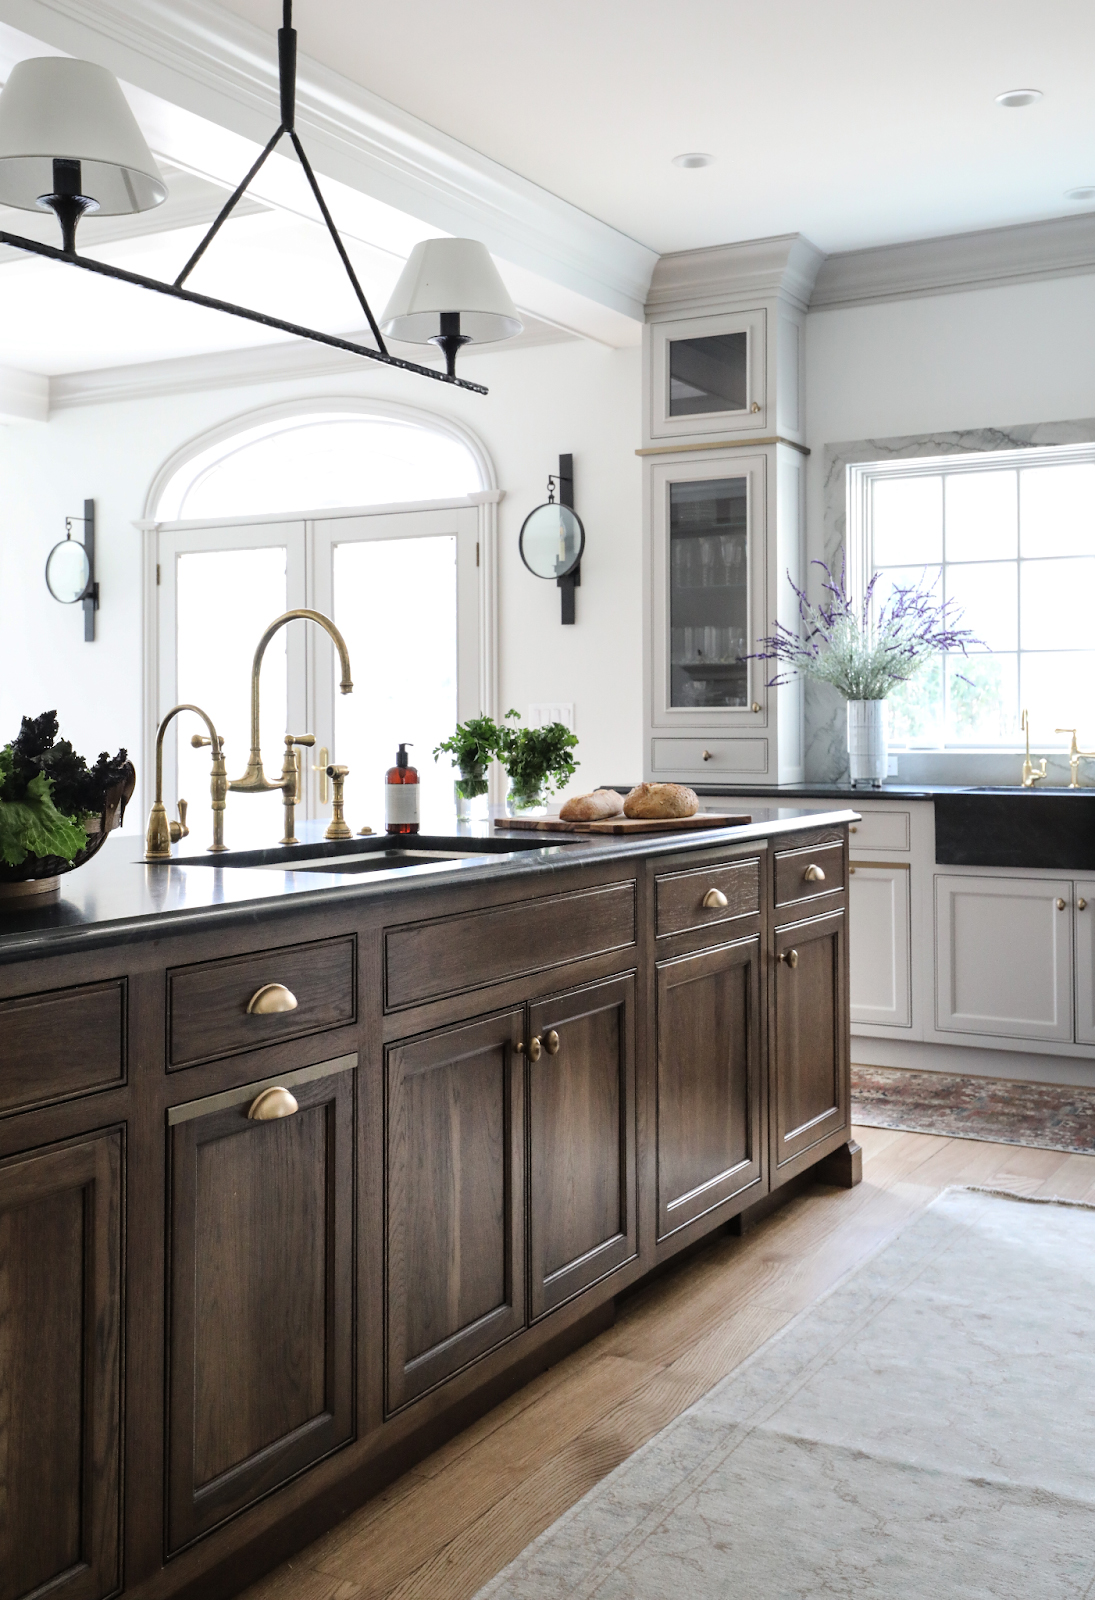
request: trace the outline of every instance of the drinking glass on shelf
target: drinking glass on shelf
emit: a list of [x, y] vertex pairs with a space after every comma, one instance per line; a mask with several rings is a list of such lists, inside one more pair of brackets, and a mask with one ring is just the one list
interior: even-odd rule
[[703, 629], [703, 651], [705, 659], [712, 661], [718, 658], [719, 641], [718, 637], [719, 631], [715, 626], [708, 626]]
[[715, 580], [715, 541], [712, 537], [704, 536], [696, 541], [700, 547], [700, 581], [703, 587], [711, 587]]

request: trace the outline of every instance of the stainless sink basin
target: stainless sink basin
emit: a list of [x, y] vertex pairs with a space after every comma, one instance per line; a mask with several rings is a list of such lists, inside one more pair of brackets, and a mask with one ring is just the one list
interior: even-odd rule
[[[504, 855], [543, 849], [546, 841], [539, 839], [526, 841], [494, 837], [394, 836], [386, 834], [344, 841], [309, 843], [260, 849], [196, 854], [174, 858], [174, 865], [215, 867], [247, 868], [279, 872], [298, 871], [341, 875], [375, 873], [429, 866], [476, 857]], [[552, 838], [550, 844], [579, 842]]]

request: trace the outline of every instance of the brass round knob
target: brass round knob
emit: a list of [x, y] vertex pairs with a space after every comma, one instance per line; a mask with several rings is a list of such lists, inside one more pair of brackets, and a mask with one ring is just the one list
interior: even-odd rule
[[826, 880], [826, 875], [823, 869], [817, 864], [811, 863], [806, 868], [803, 876], [806, 882], [822, 882]]
[[712, 887], [705, 894], [702, 902], [703, 908], [726, 908], [728, 904], [727, 896], [716, 887]]
[[799, 957], [797, 949], [791, 949], [780, 952], [779, 960], [791, 968], [797, 968]]
[[1062, 898], [1056, 898], [1056, 906], [1059, 911], [1066, 909], [1066, 901]]
[[858, 832], [857, 825], [850, 825], [849, 829], [849, 833], [854, 834]]
[[1087, 900], [1081, 897], [1077, 901], [1077, 909], [1082, 912], [1087, 909]]
[[298, 1102], [288, 1089], [281, 1086], [271, 1086], [261, 1092], [252, 1103], [248, 1110], [247, 1115], [250, 1120], [277, 1120], [295, 1114], [299, 1108]]
[[518, 1052], [525, 1055], [529, 1061], [535, 1063], [540, 1059], [542, 1050], [540, 1037], [533, 1036], [527, 1045], [519, 1041], [516, 1047]]
[[286, 986], [276, 983], [272, 983], [263, 986], [252, 996], [246, 1008], [247, 1014], [258, 1015], [266, 1015], [284, 1013], [297, 1009], [298, 1003], [296, 998]]
[[707, 749], [705, 748], [702, 753], [702, 758], [705, 763], [713, 759], [712, 753]]
[[554, 1056], [558, 1054], [560, 1049], [560, 1038], [558, 1032], [553, 1029], [548, 1031], [544, 1037], [544, 1045], [549, 1055]]
[[752, 702], [751, 709], [752, 713], [757, 714], [761, 712], [762, 708], [761, 704], [757, 702]]

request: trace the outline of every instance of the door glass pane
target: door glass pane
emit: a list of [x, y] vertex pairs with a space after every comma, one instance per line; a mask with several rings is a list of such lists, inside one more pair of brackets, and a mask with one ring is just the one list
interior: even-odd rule
[[671, 340], [669, 344], [669, 413], [671, 417], [730, 411], [745, 411], [747, 404], [747, 333], [736, 333], [692, 339]]
[[[287, 609], [286, 547], [180, 553], [176, 565], [177, 653], [177, 701], [198, 704], [211, 717], [224, 742], [229, 779], [243, 775], [250, 747], [250, 677], [254, 650], [265, 627]], [[211, 758], [208, 747], [195, 750], [190, 743], [191, 734], [207, 731], [199, 718], [184, 714], [175, 720], [178, 757], [178, 793], [189, 801], [191, 836], [185, 848], [204, 848], [212, 839], [209, 791]], [[277, 632], [265, 652], [261, 681], [261, 742], [267, 778], [274, 780], [281, 774], [287, 714], [286, 629]], [[225, 816], [226, 842], [239, 847], [249, 840], [273, 845], [283, 834], [280, 792], [229, 796]]]
[[420, 770], [422, 818], [453, 811], [452, 770], [444, 757], [435, 766], [430, 751], [453, 731], [457, 720], [457, 542], [454, 534], [411, 538], [365, 540], [335, 544], [333, 551], [334, 616], [349, 649], [355, 688], [350, 696], [335, 695], [335, 760], [351, 768], [347, 784], [347, 817], [355, 829], [367, 821], [377, 832], [384, 828], [383, 781], [401, 740], [410, 744], [409, 761]]
[[670, 484], [670, 705], [684, 707], [744, 707], [748, 702], [747, 664], [742, 658], [750, 649], [748, 595], [747, 481], [744, 477]]

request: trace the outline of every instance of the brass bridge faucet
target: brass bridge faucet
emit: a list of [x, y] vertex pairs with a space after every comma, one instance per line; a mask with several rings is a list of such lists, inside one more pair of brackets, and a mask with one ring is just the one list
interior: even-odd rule
[[1079, 788], [1079, 769], [1081, 760], [1088, 759], [1095, 759], [1095, 752], [1086, 752], [1078, 749], [1077, 728], [1058, 728], [1054, 730], [1058, 733], [1068, 732], [1072, 735], [1069, 760], [1070, 760], [1070, 788]]
[[275, 783], [265, 778], [260, 747], [260, 673], [264, 653], [273, 635], [292, 620], [301, 619], [314, 622], [329, 634], [338, 652], [341, 668], [340, 690], [343, 695], [350, 693], [353, 687], [347, 648], [343, 637], [331, 619], [312, 609], [294, 609], [274, 620], [263, 633], [256, 648], [252, 666], [250, 751], [247, 767], [242, 777], [228, 782], [227, 789], [248, 793], [267, 792], [280, 789], [283, 793], [284, 834], [280, 844], [298, 843], [295, 834], [295, 807], [302, 799], [302, 773], [299, 746], [314, 746], [314, 734], [285, 735], [285, 755], [280, 779]]
[[1046, 758], [1042, 758], [1040, 764], [1040, 770], [1033, 765], [1030, 755], [1030, 723], [1028, 710], [1023, 709], [1021, 715], [1021, 729], [1026, 733], [1026, 752], [1022, 770], [1022, 788], [1032, 787], [1046, 776], [1047, 764]]
[[175, 706], [165, 715], [158, 729], [155, 754], [155, 799], [150, 813], [146, 838], [146, 861], [170, 860], [170, 846], [189, 833], [186, 822], [187, 802], [180, 798], [178, 802], [178, 821], [168, 821], [162, 795], [163, 783], [163, 742], [166, 729], [174, 717], [185, 711], [193, 712], [202, 718], [209, 730], [209, 736], [194, 734], [190, 742], [196, 748], [209, 744], [212, 753], [211, 802], [213, 817], [213, 842], [209, 849], [216, 852], [224, 851], [224, 818], [227, 784], [222, 741], [208, 715], [197, 705], [184, 703]]

